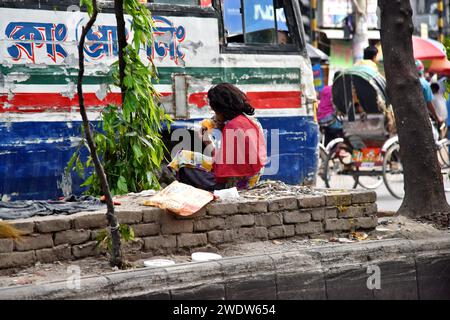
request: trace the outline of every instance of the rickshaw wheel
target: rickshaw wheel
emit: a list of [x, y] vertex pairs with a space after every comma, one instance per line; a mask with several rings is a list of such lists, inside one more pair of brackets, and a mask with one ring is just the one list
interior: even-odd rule
[[387, 151], [384, 157], [383, 162], [383, 179], [386, 187], [393, 197], [399, 199], [403, 199], [404, 195], [404, 181], [403, 168], [399, 152], [400, 148], [399, 144], [393, 144]]
[[318, 166], [318, 175], [323, 182], [325, 183], [325, 165], [327, 158], [327, 152], [325, 148], [323, 145], [319, 145], [319, 149]]
[[448, 139], [444, 139], [439, 142], [438, 156], [438, 160], [441, 168], [441, 172], [443, 176], [443, 178], [444, 188], [445, 192], [450, 192], [450, 142]]
[[338, 189], [353, 189], [357, 187], [358, 182], [354, 174], [353, 175], [354, 170], [351, 159], [351, 150], [347, 147], [340, 146], [342, 147], [335, 148], [328, 154], [327, 159], [325, 163], [324, 173], [324, 177], [325, 184], [327, 188]]
[[362, 187], [369, 190], [374, 190], [381, 186], [383, 183], [383, 178], [380, 176], [359, 176], [358, 180], [358, 184]]

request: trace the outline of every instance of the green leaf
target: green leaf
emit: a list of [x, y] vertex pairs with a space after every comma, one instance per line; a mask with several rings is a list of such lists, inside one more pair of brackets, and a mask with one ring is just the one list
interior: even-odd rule
[[135, 159], [136, 157], [139, 161], [142, 158], [143, 154], [139, 145], [137, 144], [133, 144], [132, 148], [134, 153]]
[[86, 187], [91, 186], [94, 182], [94, 174], [90, 175], [81, 185], [81, 187]]
[[128, 225], [122, 224], [120, 224], [119, 227], [119, 232], [121, 236], [122, 239], [126, 242], [134, 240], [135, 238], [134, 230]]
[[89, 16], [92, 16], [93, 12], [93, 5], [92, 0], [80, 0], [80, 6], [81, 8], [84, 4], [85, 5]]
[[118, 193], [123, 194], [124, 194], [128, 193], [128, 187], [127, 182], [125, 178], [126, 177], [120, 176], [117, 182]]
[[77, 157], [75, 167], [77, 173], [80, 178], [84, 178], [84, 167], [79, 157]]

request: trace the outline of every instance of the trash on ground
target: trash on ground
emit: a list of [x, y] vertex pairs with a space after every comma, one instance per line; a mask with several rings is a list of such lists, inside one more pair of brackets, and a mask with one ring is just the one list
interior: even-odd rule
[[328, 241], [332, 242], [345, 243], [353, 243], [356, 241], [346, 238], [339, 238], [333, 237]]
[[148, 260], [144, 261], [144, 266], [149, 267], [164, 267], [168, 266], [175, 265], [175, 261], [167, 259], [155, 259], [151, 260]]
[[354, 240], [363, 241], [368, 239], [368, 234], [367, 234], [363, 232], [352, 232], [350, 235], [350, 239]]
[[204, 252], [196, 252], [191, 255], [191, 257], [192, 261], [199, 262], [207, 261], [216, 260], [222, 259], [222, 256], [214, 253]]
[[193, 187], [189, 185], [175, 181], [161, 191], [142, 203], [147, 206], [154, 206], [168, 210], [182, 216], [189, 216], [194, 214], [199, 211], [210, 202], [215, 199], [212, 193]]
[[222, 200], [229, 200], [241, 198], [240, 197], [239, 193], [236, 187], [234, 187], [229, 189], [215, 190], [214, 193], [215, 196]]

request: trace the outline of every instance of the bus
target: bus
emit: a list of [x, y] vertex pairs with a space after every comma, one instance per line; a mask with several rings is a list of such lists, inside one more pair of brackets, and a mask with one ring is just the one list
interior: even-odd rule
[[[228, 82], [237, 86], [247, 94], [256, 111], [256, 116], [267, 133], [268, 161], [266, 173], [263, 179], [280, 180], [289, 184], [312, 184], [317, 171], [318, 127], [314, 119], [314, 104], [316, 100], [311, 63], [307, 53], [299, 2], [284, 0], [156, 0], [146, 4], [151, 11], [155, 24], [153, 43], [140, 49], [141, 60], [153, 60], [158, 69], [159, 80], [155, 86], [161, 94], [161, 103], [174, 120], [172, 128], [188, 127], [211, 115], [207, 99], [207, 90], [214, 84]], [[25, 199], [54, 199], [65, 195], [82, 193], [81, 179], [75, 175], [66, 176], [65, 167], [81, 139], [81, 118], [79, 114], [76, 88], [78, 67], [77, 47], [82, 28], [88, 19], [88, 14], [78, 7], [79, 1], [27, 1], [9, 0], [0, 2], [0, 154], [0, 196], [3, 201]], [[101, 10], [96, 23], [87, 36], [85, 48], [86, 71], [83, 85], [89, 117], [92, 121], [99, 121], [101, 109], [110, 104], [121, 104], [120, 89], [112, 85], [111, 64], [118, 59], [117, 33], [113, 1], [101, 1]], [[130, 17], [126, 17], [127, 33], [131, 33]]]

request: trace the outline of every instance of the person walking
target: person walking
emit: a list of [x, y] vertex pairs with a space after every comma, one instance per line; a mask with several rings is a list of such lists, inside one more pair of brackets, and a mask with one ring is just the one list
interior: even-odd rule
[[[320, 100], [318, 108], [317, 117], [320, 128], [323, 133], [325, 137], [325, 147], [331, 141], [337, 138], [344, 136], [342, 122], [338, 119], [337, 115], [332, 99], [332, 86], [330, 85], [324, 87], [320, 93]], [[335, 73], [333, 83], [341, 73], [339, 71]]]
[[437, 127], [432, 123], [433, 136], [435, 141], [438, 141], [439, 137], [438, 129], [443, 122], [443, 118], [439, 117], [434, 106], [432, 102], [433, 100], [433, 94], [430, 83], [425, 79], [425, 69], [423, 64], [420, 60], [416, 60], [415, 63], [423, 93], [427, 108], [431, 117], [430, 122], [432, 118], [437, 125]]

